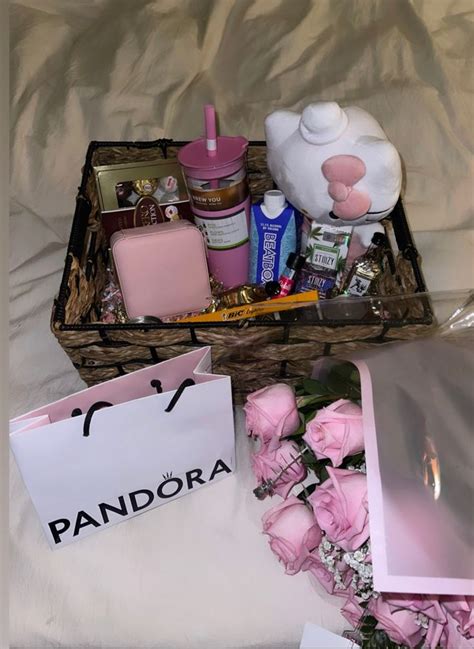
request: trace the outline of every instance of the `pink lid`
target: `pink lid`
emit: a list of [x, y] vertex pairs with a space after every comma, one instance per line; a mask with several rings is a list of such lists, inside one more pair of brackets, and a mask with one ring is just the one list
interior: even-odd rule
[[248, 145], [248, 140], [240, 136], [218, 136], [216, 154], [211, 157], [208, 153], [207, 146], [207, 141], [205, 137], [197, 139], [181, 148], [178, 154], [178, 159], [180, 163], [184, 168], [186, 174], [195, 178], [207, 179], [224, 177], [236, 172], [243, 164]]

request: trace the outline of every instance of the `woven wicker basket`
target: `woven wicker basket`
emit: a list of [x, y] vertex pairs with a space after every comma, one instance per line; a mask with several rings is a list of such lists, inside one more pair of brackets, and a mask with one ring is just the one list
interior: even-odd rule
[[[322, 317], [296, 319], [293, 311], [292, 321], [245, 321], [245, 327], [235, 323], [190, 324], [105, 324], [99, 321], [101, 304], [100, 299], [106, 283], [108, 255], [106, 239], [101, 226], [98, 200], [92, 165], [138, 160], [176, 157], [178, 148], [186, 143], [162, 139], [154, 142], [92, 142], [88, 149], [76, 206], [61, 286], [53, 308], [51, 326], [53, 332], [86, 383], [90, 386], [189, 351], [203, 345], [211, 345], [215, 372], [232, 375], [235, 398], [239, 402], [248, 392], [278, 380], [294, 384], [299, 377], [308, 375], [312, 361], [322, 355], [343, 354], [391, 339], [406, 339], [426, 332], [432, 325], [432, 314], [428, 303], [422, 297], [406, 301], [390, 300], [389, 317], [339, 321]], [[383, 222], [387, 230], [393, 229], [398, 250], [395, 256], [395, 267], [387, 271], [381, 285], [381, 293], [386, 295], [411, 294], [426, 291], [418, 261], [418, 257], [400, 200], [390, 218]], [[248, 173], [253, 200], [259, 199], [274, 184], [266, 168], [265, 142], [252, 142], [248, 154]]]

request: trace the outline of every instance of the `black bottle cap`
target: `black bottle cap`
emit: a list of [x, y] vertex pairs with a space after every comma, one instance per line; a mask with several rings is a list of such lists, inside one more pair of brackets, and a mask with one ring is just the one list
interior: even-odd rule
[[265, 284], [265, 291], [268, 297], [275, 297], [280, 293], [281, 289], [281, 287], [278, 281], [270, 281]]
[[371, 242], [375, 245], [380, 246], [384, 246], [387, 244], [387, 240], [386, 235], [380, 232], [376, 232], [373, 236]]
[[293, 252], [288, 255], [286, 263], [287, 267], [293, 270], [298, 271], [302, 268], [306, 260], [305, 256], [299, 256]]
[[300, 255], [297, 260], [295, 266], [295, 270], [297, 271], [301, 270], [304, 265], [306, 261], [306, 257]]

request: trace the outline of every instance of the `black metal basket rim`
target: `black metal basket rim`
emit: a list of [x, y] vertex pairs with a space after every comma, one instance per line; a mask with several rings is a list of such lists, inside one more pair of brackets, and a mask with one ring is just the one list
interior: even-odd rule
[[[149, 141], [91, 141], [89, 148], [95, 150], [102, 147], [107, 148], [113, 147], [114, 148], [151, 148], [155, 147], [162, 148], [162, 147], [166, 148], [169, 146], [176, 146], [180, 147], [189, 143], [189, 140], [175, 140], [171, 138], [158, 138], [157, 140]], [[266, 140], [249, 140], [249, 146], [266, 146]]]
[[271, 327], [290, 328], [294, 326], [303, 327], [328, 327], [332, 329], [344, 328], [348, 326], [365, 328], [372, 326], [382, 326], [386, 329], [405, 327], [409, 325], [431, 325], [433, 320], [430, 314], [423, 317], [407, 319], [365, 320], [348, 319], [344, 320], [338, 319], [326, 319], [319, 321], [256, 321], [250, 322], [246, 320], [237, 323], [222, 322], [182, 323], [178, 322], [164, 323], [126, 323], [120, 324], [95, 323], [59, 324], [59, 331], [132, 331], [140, 330], [144, 331], [155, 330], [186, 329], [194, 330], [216, 328], [236, 329], [262, 327]]
[[[171, 323], [166, 325], [148, 324], [132, 324], [128, 325], [114, 324], [79, 324], [75, 325], [59, 324], [59, 331], [140, 331], [180, 329], [191, 329], [194, 331], [201, 329], [215, 328], [223, 327], [227, 329], [234, 329], [245, 328], [242, 326], [221, 322], [214, 322], [216, 323], [186, 324]], [[383, 326], [386, 331], [395, 328], [403, 328], [407, 326], [429, 326], [434, 322], [430, 316], [425, 317], [408, 321], [404, 320], [392, 320], [371, 322], [367, 321], [363, 322], [352, 320], [348, 320], [343, 323], [339, 320], [329, 320], [319, 323], [314, 323], [310, 322], [304, 323], [285, 323], [279, 322], [271, 323], [267, 322], [259, 323], [252, 323], [251, 327], [260, 327], [277, 326], [281, 328], [289, 328], [295, 324], [306, 327], [317, 327], [322, 326], [336, 329], [351, 326], [367, 327], [372, 326]]]

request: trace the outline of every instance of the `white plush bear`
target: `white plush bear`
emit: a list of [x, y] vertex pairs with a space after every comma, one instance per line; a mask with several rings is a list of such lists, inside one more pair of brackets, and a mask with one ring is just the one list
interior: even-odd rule
[[[389, 214], [394, 207], [400, 194], [402, 175], [400, 158], [396, 149], [389, 141], [377, 121], [366, 111], [357, 107], [342, 108], [335, 102], [317, 102], [307, 106], [301, 115], [290, 111], [280, 110], [269, 115], [265, 121], [265, 128], [267, 147], [267, 165], [274, 180], [278, 187], [295, 207], [317, 222], [336, 225], [362, 226], [375, 223]], [[368, 245], [374, 231], [381, 230], [381, 226], [356, 229], [364, 245]]]

